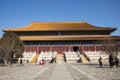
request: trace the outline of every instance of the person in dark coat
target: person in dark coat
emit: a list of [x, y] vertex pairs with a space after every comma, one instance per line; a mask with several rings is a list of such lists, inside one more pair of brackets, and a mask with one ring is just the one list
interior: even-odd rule
[[102, 64], [103, 66], [102, 61], [102, 56], [101, 58], [100, 56], [99, 61], [100, 68], [102, 68]]
[[119, 60], [116, 56], [115, 61], [116, 68], [118, 68], [119, 64]]
[[21, 57], [20, 60], [20, 66], [23, 66], [23, 62]]
[[113, 59], [111, 55], [109, 55], [109, 60], [110, 68], [113, 68]]

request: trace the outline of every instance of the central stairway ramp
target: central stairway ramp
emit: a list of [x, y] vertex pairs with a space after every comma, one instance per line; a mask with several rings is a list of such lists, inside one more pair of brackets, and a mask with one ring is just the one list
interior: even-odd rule
[[[74, 80], [73, 76], [71, 74], [66, 67], [65, 64], [55, 64], [55, 68], [52, 74], [51, 73], [51, 78], [50, 76], [49, 80]], [[58, 53], [58, 55], [59, 55], [59, 54]]]
[[64, 62], [63, 55], [64, 54], [57, 54], [56, 58], [56, 62], [59, 63], [63, 63]]
[[85, 55], [83, 54], [81, 54], [82, 63], [89, 63], [89, 62]]
[[36, 63], [37, 61], [37, 59], [40, 54], [36, 54], [32, 60], [31, 59], [30, 63]]

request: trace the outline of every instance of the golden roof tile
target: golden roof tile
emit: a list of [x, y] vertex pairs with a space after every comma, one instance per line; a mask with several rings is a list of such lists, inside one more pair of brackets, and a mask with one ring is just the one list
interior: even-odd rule
[[113, 31], [117, 29], [115, 28], [111, 28], [99, 27], [88, 24], [89, 23], [82, 21], [84, 22], [33, 22], [33, 23], [29, 25], [24, 27], [18, 28], [5, 29], [2, 31], [57, 31], [72, 30], [109, 30]]

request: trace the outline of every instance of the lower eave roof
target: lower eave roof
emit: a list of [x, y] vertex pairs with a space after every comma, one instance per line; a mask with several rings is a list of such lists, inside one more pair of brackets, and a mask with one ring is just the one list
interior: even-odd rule
[[103, 35], [105, 36], [98, 35], [94, 35], [90, 36], [92, 35], [89, 35], [85, 36], [20, 36], [20, 39], [23, 41], [65, 41], [78, 40], [105, 40], [109, 39], [116, 40], [120, 40], [120, 36], [115, 36]]

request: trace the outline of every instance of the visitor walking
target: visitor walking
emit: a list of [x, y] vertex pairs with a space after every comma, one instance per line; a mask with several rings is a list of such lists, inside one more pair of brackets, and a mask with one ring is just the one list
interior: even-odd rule
[[109, 55], [109, 60], [110, 68], [113, 68], [113, 59], [111, 55]]
[[115, 62], [116, 68], [120, 67], [119, 62], [119, 60], [116, 55]]
[[54, 57], [54, 61], [56, 64], [56, 57]]
[[23, 66], [23, 62], [21, 57], [20, 60], [20, 66]]
[[102, 61], [102, 57], [100, 57], [99, 60], [99, 64], [100, 68], [102, 68], [102, 64], [103, 66]]

